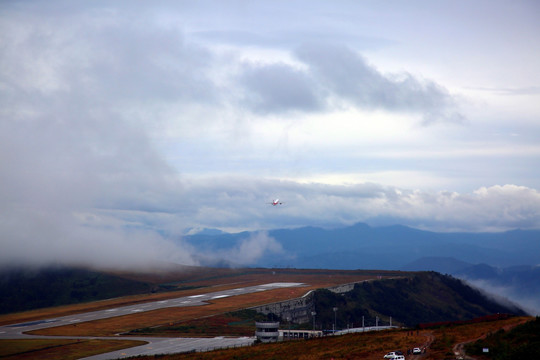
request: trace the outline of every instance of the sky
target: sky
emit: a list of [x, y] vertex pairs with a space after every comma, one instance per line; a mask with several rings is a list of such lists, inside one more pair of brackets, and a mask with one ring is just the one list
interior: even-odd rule
[[[194, 250], [181, 237], [207, 227], [231, 232], [262, 230], [237, 249], [235, 256], [253, 260], [278, 246], [264, 230], [305, 226], [338, 227], [363, 222], [376, 226], [399, 224], [435, 231], [497, 231], [540, 228], [540, 4], [536, 1], [221, 1], [26, 1], [1, 1], [0, 7], [0, 263], [68, 261], [106, 265], [124, 263], [136, 264], [160, 260], [196, 265]], [[279, 207], [268, 205], [276, 197], [285, 203]]]

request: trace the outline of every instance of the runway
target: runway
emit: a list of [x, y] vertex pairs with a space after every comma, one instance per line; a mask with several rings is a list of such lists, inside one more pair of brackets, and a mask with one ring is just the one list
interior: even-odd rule
[[0, 339], [59, 338], [121, 339], [140, 340], [148, 342], [148, 344], [118, 351], [85, 358], [95, 360], [113, 359], [141, 355], [165, 354], [190, 351], [206, 351], [211, 349], [250, 345], [255, 341], [255, 337], [227, 338], [223, 337], [211, 338], [166, 338], [144, 337], [80, 337], [58, 336], [38, 336], [23, 334], [25, 332], [41, 329], [103, 319], [172, 307], [200, 306], [207, 304], [211, 300], [281, 288], [305, 286], [301, 283], [269, 283], [261, 285], [239, 288], [197, 295], [188, 296], [133, 305], [54, 318], [9, 325], [0, 326]]
[[208, 351], [216, 349], [239, 347], [252, 345], [256, 338], [252, 337], [228, 338], [223, 337], [207, 338], [142, 338], [140, 337], [134, 338], [129, 337], [130, 340], [139, 340], [148, 341], [148, 344], [98, 355], [83, 358], [83, 360], [102, 360], [115, 359], [143, 355], [173, 354], [174, 353]]

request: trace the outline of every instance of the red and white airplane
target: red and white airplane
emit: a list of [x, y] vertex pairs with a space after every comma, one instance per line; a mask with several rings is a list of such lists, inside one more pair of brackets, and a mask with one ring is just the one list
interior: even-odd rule
[[283, 202], [280, 202], [279, 199], [275, 199], [270, 203], [268, 203], [274, 206], [283, 204]]

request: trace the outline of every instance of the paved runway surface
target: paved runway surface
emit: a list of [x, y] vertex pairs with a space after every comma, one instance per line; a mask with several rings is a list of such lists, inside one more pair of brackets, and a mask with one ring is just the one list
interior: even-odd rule
[[142, 355], [170, 354], [175, 353], [195, 351], [207, 351], [220, 348], [226, 348], [246, 346], [253, 344], [256, 337], [227, 338], [219, 337], [214, 338], [128, 338], [132, 340], [140, 340], [149, 341], [148, 344], [89, 357], [83, 358], [85, 360], [101, 360], [114, 359]]
[[[126, 306], [109, 309], [23, 323], [0, 326], [0, 339], [14, 339], [43, 338], [47, 336], [35, 336], [23, 334], [25, 332], [40, 329], [108, 318], [171, 307], [199, 306], [206, 304], [210, 300], [245, 294], [260, 292], [278, 288], [304, 286], [300, 283], [271, 283], [261, 285], [190, 296]], [[232, 338], [163, 338], [141, 337], [90, 337], [102, 339], [126, 339], [147, 341], [149, 344], [86, 358], [94, 360], [112, 359], [140, 355], [149, 355], [193, 351], [205, 351], [215, 348], [219, 348], [250, 345], [256, 339], [252, 337]], [[56, 337], [47, 338], [74, 338], [72, 337]]]

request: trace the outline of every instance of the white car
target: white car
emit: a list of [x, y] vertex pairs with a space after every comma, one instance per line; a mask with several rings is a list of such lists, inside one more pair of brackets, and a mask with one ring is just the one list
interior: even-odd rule
[[393, 351], [394, 352], [390, 352], [385, 355], [384, 356], [385, 359], [395, 359], [399, 356], [401, 356], [403, 355], [397, 352]]
[[402, 355], [397, 355], [392, 359], [395, 360], [405, 360], [405, 357]]
[[414, 348], [412, 351], [412, 354], [420, 354], [422, 353], [421, 349], [417, 347], [418, 348]]

